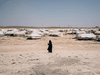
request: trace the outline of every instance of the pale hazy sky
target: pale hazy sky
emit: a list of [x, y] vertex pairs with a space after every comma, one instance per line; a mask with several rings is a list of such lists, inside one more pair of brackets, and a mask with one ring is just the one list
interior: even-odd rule
[[68, 25], [74, 27], [72, 26], [77, 27], [75, 26], [80, 27], [91, 27], [100, 26], [100, 0], [0, 0], [0, 26], [33, 26], [37, 27], [42, 26], [59, 26], [66, 27], [64, 26], [68, 27]]

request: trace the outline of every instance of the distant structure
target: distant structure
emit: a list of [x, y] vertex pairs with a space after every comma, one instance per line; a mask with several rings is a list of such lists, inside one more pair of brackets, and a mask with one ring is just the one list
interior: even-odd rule
[[95, 28], [99, 28], [99, 26], [95, 26]]

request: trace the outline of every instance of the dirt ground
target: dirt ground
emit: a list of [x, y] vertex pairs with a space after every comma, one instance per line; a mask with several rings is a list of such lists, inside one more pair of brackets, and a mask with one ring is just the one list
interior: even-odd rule
[[[24, 37], [20, 37], [6, 36], [0, 37], [0, 75], [100, 75], [100, 42], [92, 40], [77, 40], [75, 39], [75, 35], [71, 35], [69, 34], [62, 37], [55, 37], [47, 36], [40, 38], [42, 39], [35, 40], [31, 40]], [[48, 44], [49, 40], [51, 40], [53, 45], [53, 53], [48, 53], [47, 48], [48, 48]]]

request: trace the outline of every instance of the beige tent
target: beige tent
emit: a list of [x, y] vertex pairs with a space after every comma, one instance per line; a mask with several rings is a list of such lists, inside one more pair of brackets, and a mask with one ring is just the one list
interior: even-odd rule
[[67, 33], [68, 34], [72, 34], [72, 30], [68, 30]]
[[95, 34], [96, 35], [100, 35], [100, 31], [96, 31]]
[[15, 33], [14, 31], [14, 36], [21, 36], [19, 37], [24, 36], [25, 36], [25, 32], [23, 31], [16, 31]]
[[4, 34], [1, 30], [0, 32], [0, 36], [4, 36]]
[[100, 36], [96, 36], [96, 40], [99, 41], [100, 41]]

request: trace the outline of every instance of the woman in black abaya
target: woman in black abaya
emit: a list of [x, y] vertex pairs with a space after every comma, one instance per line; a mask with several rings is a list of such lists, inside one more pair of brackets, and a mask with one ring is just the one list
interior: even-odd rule
[[49, 45], [47, 50], [48, 50], [49, 53], [52, 53], [52, 43], [50, 39], [48, 45]]

